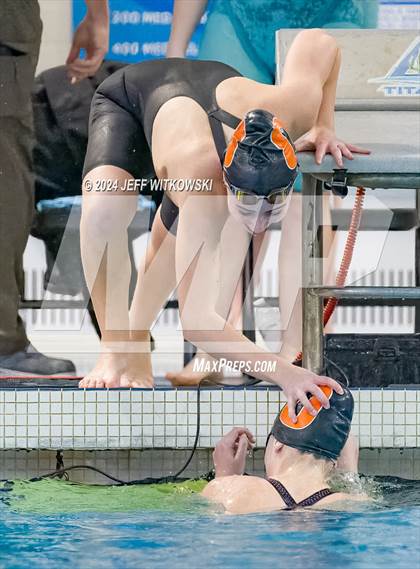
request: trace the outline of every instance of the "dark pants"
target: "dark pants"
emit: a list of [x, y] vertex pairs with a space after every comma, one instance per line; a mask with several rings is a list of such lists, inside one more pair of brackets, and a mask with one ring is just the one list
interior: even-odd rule
[[8, 48], [0, 43], [0, 354], [9, 354], [23, 349], [28, 342], [23, 323], [18, 314], [19, 299], [23, 292], [24, 285], [22, 256], [26, 246], [34, 211], [34, 199], [32, 163], [33, 129], [32, 121], [31, 92], [39, 50], [40, 36], [39, 32], [39, 40], [32, 43], [32, 47], [27, 53]]

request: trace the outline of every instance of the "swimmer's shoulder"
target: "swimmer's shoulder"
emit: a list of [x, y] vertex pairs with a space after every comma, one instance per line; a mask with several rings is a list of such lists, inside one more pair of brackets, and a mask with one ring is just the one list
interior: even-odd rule
[[313, 506], [311, 506], [311, 509], [324, 509], [328, 508], [335, 509], [345, 509], [345, 503], [356, 502], [369, 502], [373, 500], [367, 495], [363, 493], [355, 494], [351, 494], [343, 492], [334, 492], [334, 493], [324, 498], [319, 502]]
[[217, 478], [208, 484], [202, 493], [202, 495], [211, 501], [216, 502], [224, 506], [226, 513], [231, 514], [243, 514], [261, 512], [267, 512], [277, 510], [284, 508], [284, 504], [276, 491], [273, 487], [266, 479], [255, 476], [244, 476], [235, 475]]

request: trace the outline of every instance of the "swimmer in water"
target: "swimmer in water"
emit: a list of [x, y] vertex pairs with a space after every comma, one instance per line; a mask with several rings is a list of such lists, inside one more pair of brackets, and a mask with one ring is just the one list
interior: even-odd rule
[[343, 471], [357, 473], [358, 459], [358, 446], [354, 437], [349, 436], [354, 404], [352, 394], [347, 388], [343, 388], [343, 395], [338, 395], [329, 388], [322, 388], [330, 401], [330, 409], [323, 409], [318, 401], [313, 401], [319, 413], [313, 418], [300, 404], [297, 411], [298, 423], [291, 423], [287, 403], [281, 410], [275, 420], [267, 441], [265, 453], [266, 478], [244, 475], [246, 455], [253, 446], [255, 441], [250, 431], [244, 428], [235, 428], [222, 438], [215, 448], [213, 456], [216, 476], [203, 490], [202, 495], [209, 500], [224, 506], [226, 513], [241, 514], [310, 507], [325, 508], [344, 508], [338, 503], [348, 500], [367, 500], [365, 495], [334, 492], [329, 486], [328, 480], [335, 468]]
[[[319, 386], [328, 386], [340, 393], [342, 388], [331, 379], [294, 366], [284, 359], [256, 346], [231, 324], [228, 318], [252, 232], [264, 231], [273, 220], [278, 221], [285, 214], [297, 167], [296, 151], [313, 150], [319, 163], [326, 153], [331, 153], [340, 167], [344, 156], [351, 159], [352, 153], [366, 151], [338, 140], [334, 130], [335, 91], [340, 64], [340, 53], [336, 40], [321, 30], [305, 30], [298, 34], [288, 53], [281, 86], [264, 85], [240, 76], [234, 69], [222, 63], [179, 59], [155, 60], [129, 66], [115, 73], [100, 85], [92, 102], [88, 146], [84, 169], [81, 244], [83, 265], [102, 335], [102, 352], [96, 367], [79, 383], [82, 388], [120, 387], [151, 387], [153, 383], [149, 343], [150, 329], [171, 292], [177, 287], [184, 337], [215, 359], [249, 363], [249, 374], [279, 386], [286, 392], [291, 415], [298, 399], [310, 412], [316, 413], [306, 394], [314, 394], [328, 408], [329, 402]], [[211, 191], [177, 191], [169, 187], [154, 221], [150, 240], [129, 312], [130, 263], [127, 242], [127, 229], [137, 210], [137, 193], [124, 191], [129, 180], [151, 177], [174, 180], [211, 180]], [[271, 361], [275, 371], [261, 372], [261, 362]], [[258, 177], [259, 169], [267, 173], [267, 163], [271, 163], [273, 176]]]

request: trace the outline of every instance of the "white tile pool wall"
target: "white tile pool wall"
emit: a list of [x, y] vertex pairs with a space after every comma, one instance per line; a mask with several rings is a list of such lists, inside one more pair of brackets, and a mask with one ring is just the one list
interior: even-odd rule
[[[61, 455], [65, 468], [77, 465], [86, 465], [95, 467], [112, 476], [125, 481], [153, 477], [169, 476], [178, 472], [190, 456], [190, 450], [152, 449], [147, 450], [128, 450], [64, 451]], [[361, 449], [359, 460], [359, 471], [366, 475], [396, 476], [408, 479], [420, 479], [420, 449], [396, 448], [394, 449]], [[28, 479], [56, 471], [56, 451], [46, 450], [1, 450], [0, 455], [0, 480]], [[213, 468], [212, 449], [197, 449], [186, 470], [182, 473], [182, 477], [193, 478], [207, 473]], [[69, 479], [74, 482], [97, 484], [108, 484], [110, 480], [88, 469], [69, 470]], [[246, 473], [264, 475], [264, 449], [257, 449], [247, 458]]]
[[[197, 390], [187, 389], [124, 390], [94, 390], [44, 389], [0, 389], [0, 449], [97, 449], [190, 448], [194, 443], [197, 421]], [[354, 389], [353, 393], [355, 400], [353, 431], [359, 438], [361, 448], [420, 448], [420, 389]], [[222, 435], [235, 426], [247, 426], [256, 436], [258, 446], [263, 446], [275, 415], [284, 401], [283, 394], [272, 387], [242, 389], [202, 389], [200, 399], [200, 429], [199, 448], [212, 448]]]

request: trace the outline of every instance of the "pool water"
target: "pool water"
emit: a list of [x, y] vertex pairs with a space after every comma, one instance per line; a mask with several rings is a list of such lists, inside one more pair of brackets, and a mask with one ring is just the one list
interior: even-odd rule
[[206, 504], [196, 493], [204, 485], [201, 481], [177, 486], [171, 485], [131, 487], [91, 487], [54, 480], [31, 483], [17, 482], [0, 492], [0, 569], [75, 568], [127, 569], [158, 568], [173, 569], [218, 568], [231, 569], [264, 568], [312, 569], [344, 567], [370, 569], [389, 567], [393, 569], [417, 569], [420, 565], [420, 481], [406, 481], [394, 478], [378, 478], [364, 483], [375, 496], [375, 502], [356, 506], [355, 510], [346, 512], [310, 510], [241, 516], [227, 516], [214, 507]]

